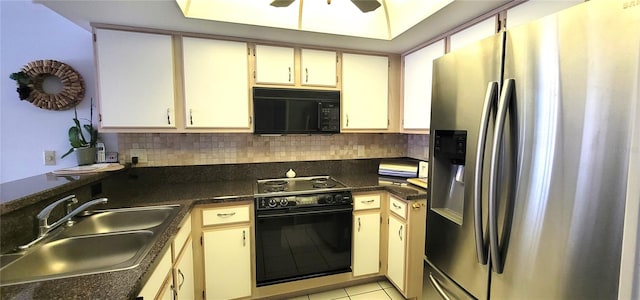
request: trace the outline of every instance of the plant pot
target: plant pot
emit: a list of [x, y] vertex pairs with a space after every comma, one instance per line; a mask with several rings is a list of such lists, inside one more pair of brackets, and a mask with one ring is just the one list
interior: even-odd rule
[[95, 163], [96, 155], [96, 148], [94, 147], [87, 147], [83, 148], [74, 148], [74, 151], [76, 155], [77, 159], [78, 165], [86, 165], [93, 164]]

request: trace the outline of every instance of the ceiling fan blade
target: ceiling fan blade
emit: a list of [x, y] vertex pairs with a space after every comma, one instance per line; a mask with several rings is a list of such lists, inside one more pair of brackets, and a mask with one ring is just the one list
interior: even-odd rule
[[287, 7], [292, 4], [295, 0], [273, 0], [270, 5], [276, 7]]
[[376, 0], [351, 0], [355, 6], [356, 5], [362, 12], [368, 12], [376, 10], [377, 8], [381, 6], [381, 4]]

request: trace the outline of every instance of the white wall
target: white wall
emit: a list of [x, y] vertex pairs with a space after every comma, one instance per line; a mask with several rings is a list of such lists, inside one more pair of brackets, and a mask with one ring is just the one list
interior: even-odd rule
[[[68, 128], [72, 125], [73, 109], [64, 111], [52, 111], [41, 109], [26, 101], [20, 101], [16, 89], [16, 82], [8, 78], [10, 74], [18, 71], [31, 60], [54, 59], [68, 64], [83, 76], [86, 86], [86, 97], [78, 106], [79, 118], [89, 118], [90, 98], [95, 96], [94, 69], [91, 33], [70, 22], [42, 5], [33, 3], [29, 0], [0, 0], [0, 156], [0, 183], [11, 181], [48, 172], [65, 167], [78, 165], [73, 154], [60, 160], [60, 156], [70, 148], [67, 136]], [[44, 166], [43, 150], [56, 150], [56, 166]], [[94, 110], [94, 123], [96, 123], [96, 114]]]

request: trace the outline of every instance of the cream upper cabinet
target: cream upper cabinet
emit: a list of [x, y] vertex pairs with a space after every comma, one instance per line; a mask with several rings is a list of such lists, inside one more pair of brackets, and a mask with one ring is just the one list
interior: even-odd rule
[[183, 51], [183, 71], [185, 106], [185, 128], [245, 128], [250, 131], [249, 90], [248, 59], [248, 48], [246, 43], [240, 42], [184, 37], [182, 41]]
[[530, 0], [512, 8], [507, 11], [507, 23], [506, 21], [507, 28], [512, 28], [519, 25], [545, 16], [559, 11], [574, 5], [579, 4], [584, 2], [584, 0], [574, 0], [552, 1]]
[[354, 129], [371, 129], [381, 131], [388, 129], [389, 71], [389, 58], [385, 56], [364, 55], [360, 54], [342, 53], [342, 129], [346, 131]]
[[96, 29], [95, 47], [99, 93], [100, 126], [104, 128], [176, 128], [175, 111], [175, 99], [173, 49], [172, 36], [168, 35], [101, 29]]
[[487, 37], [494, 35], [496, 32], [496, 17], [491, 17], [454, 34], [450, 38], [450, 51], [454, 51], [461, 48], [474, 43]]
[[295, 55], [294, 48], [288, 47], [271, 46], [263, 45], [255, 45], [255, 82], [259, 84], [270, 84], [291, 85], [295, 85]]
[[429, 129], [430, 123], [431, 94], [432, 86], [432, 72], [433, 60], [445, 54], [445, 47], [444, 40], [440, 40], [430, 45], [404, 56], [403, 59], [404, 64], [403, 75], [403, 129], [412, 130], [425, 130]]
[[335, 51], [331, 51], [308, 49], [301, 49], [301, 60], [300, 77], [301, 75], [300, 83], [304, 86], [315, 86], [336, 87], [337, 83], [337, 54]]

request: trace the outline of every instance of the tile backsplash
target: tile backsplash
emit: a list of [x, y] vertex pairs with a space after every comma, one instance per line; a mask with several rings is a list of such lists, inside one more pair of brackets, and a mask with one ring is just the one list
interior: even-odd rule
[[192, 134], [134, 133], [120, 133], [118, 137], [118, 149], [120, 163], [131, 162], [131, 156], [138, 156], [140, 166], [168, 166], [217, 164], [321, 160], [398, 157], [407, 156], [419, 159], [428, 159], [428, 135], [382, 134], [358, 134], [262, 136], [257, 135], [232, 133], [216, 134], [196, 133]]

